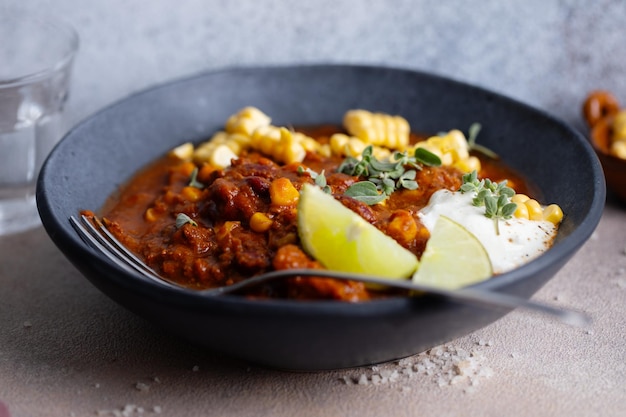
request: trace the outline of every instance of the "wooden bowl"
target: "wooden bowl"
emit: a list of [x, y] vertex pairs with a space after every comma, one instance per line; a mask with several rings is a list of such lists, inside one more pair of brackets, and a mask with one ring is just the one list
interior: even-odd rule
[[605, 176], [607, 186], [622, 202], [626, 203], [626, 159], [619, 158], [610, 154], [609, 150], [611, 133], [612, 117], [605, 117], [594, 125], [591, 130], [591, 143], [601, 163]]

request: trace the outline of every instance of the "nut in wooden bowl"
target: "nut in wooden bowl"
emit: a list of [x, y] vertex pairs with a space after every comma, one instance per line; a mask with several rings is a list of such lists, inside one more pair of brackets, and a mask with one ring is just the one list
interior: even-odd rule
[[583, 114], [590, 129], [590, 141], [602, 165], [606, 180], [607, 186], [622, 202], [626, 202], [626, 109], [620, 107], [619, 103], [611, 93], [604, 91], [593, 91], [586, 99], [583, 108]]

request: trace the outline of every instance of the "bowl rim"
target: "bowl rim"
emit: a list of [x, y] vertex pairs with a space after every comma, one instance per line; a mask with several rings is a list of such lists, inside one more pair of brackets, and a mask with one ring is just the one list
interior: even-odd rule
[[[73, 126], [56, 146], [45, 161], [38, 179], [36, 196], [38, 209], [45, 229], [51, 239], [65, 253], [72, 251], [83, 259], [90, 259], [96, 268], [117, 271], [117, 275], [107, 274], [107, 280], [113, 280], [115, 285], [129, 291], [144, 294], [173, 306], [181, 305], [187, 310], [205, 310], [213, 306], [244, 312], [269, 312], [287, 309], [295, 314], [338, 315], [354, 315], [379, 316], [383, 313], [405, 309], [414, 303], [416, 299], [409, 297], [394, 297], [355, 303], [338, 302], [333, 300], [314, 300], [310, 301], [282, 299], [252, 300], [237, 295], [226, 295], [208, 298], [192, 290], [167, 287], [144, 279], [137, 273], [121, 269], [86, 244], [72, 229], [68, 219], [61, 220], [55, 215], [52, 203], [47, 197], [45, 190], [49, 165], [60, 147], [70, 138], [89, 126], [94, 120], [125, 102], [180, 83], [223, 73], [283, 70], [322, 69], [388, 70], [409, 73], [490, 95], [496, 99], [531, 112], [565, 130], [583, 146], [591, 159], [592, 175], [595, 180], [591, 204], [581, 223], [565, 238], [557, 242], [543, 255], [524, 265], [497, 277], [471, 286], [472, 288], [496, 291], [501, 288], [518, 282], [524, 278], [541, 272], [554, 263], [553, 258], [564, 259], [571, 257], [596, 229], [602, 215], [606, 196], [606, 188], [603, 171], [593, 146], [583, 135], [568, 124], [543, 110], [489, 89], [450, 77], [413, 68], [355, 63], [307, 63], [299, 64], [236, 66], [214, 69], [176, 78], [149, 86], [119, 99], [102, 108]], [[128, 274], [134, 278], [128, 280]]]

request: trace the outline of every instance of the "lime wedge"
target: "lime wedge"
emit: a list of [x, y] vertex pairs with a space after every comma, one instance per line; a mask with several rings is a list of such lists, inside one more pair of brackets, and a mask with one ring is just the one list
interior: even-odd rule
[[334, 271], [369, 274], [394, 279], [406, 279], [415, 271], [418, 265], [417, 257], [411, 252], [403, 247], [396, 241], [382, 232], [318, 187], [306, 183], [301, 190], [298, 205], [298, 232], [304, 250], [326, 268]]
[[447, 289], [455, 289], [480, 282], [492, 276], [492, 266], [487, 252], [477, 237], [458, 223], [445, 216], [440, 216], [436, 222], [421, 259], [419, 268], [412, 277], [414, 282]]

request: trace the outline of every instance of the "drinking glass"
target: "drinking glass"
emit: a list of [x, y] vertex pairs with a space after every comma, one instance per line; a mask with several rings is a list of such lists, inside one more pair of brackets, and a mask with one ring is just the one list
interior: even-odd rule
[[73, 60], [78, 48], [78, 35], [72, 27], [54, 19], [20, 11], [7, 11], [0, 9], [0, 235], [15, 233], [39, 225], [39, 219], [35, 202], [35, 185], [40, 168], [47, 155], [65, 132], [64, 111], [68, 97], [70, 76]]

